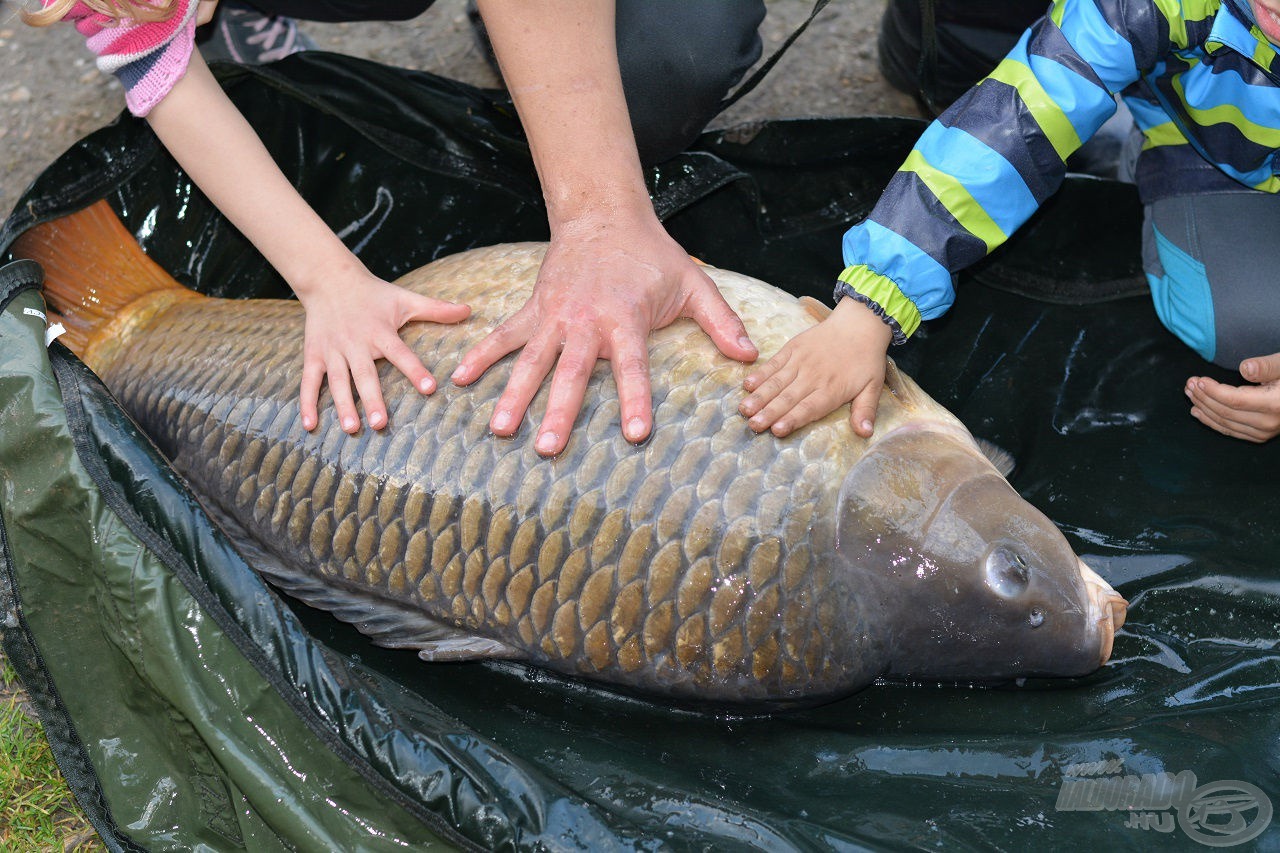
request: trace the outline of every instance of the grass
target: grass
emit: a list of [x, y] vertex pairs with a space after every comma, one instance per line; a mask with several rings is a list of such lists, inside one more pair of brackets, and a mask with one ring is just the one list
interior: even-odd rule
[[16, 673], [0, 654], [0, 851], [98, 851], [104, 848], [83, 815], [58, 769], [43, 730], [25, 706], [25, 695], [17, 683]]

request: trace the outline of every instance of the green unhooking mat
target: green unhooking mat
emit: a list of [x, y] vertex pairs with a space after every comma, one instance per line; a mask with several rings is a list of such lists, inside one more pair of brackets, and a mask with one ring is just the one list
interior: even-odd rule
[[[1218, 436], [1191, 419], [1181, 387], [1188, 374], [1220, 375], [1159, 327], [1137, 270], [1139, 208], [1131, 187], [1075, 177], [1007, 248], [961, 280], [958, 307], [894, 352], [902, 366], [974, 431], [1015, 455], [1014, 487], [1061, 526], [1075, 549], [1132, 602], [1111, 663], [1087, 678], [988, 685], [882, 683], [837, 704], [767, 718], [726, 718], [647, 704], [508, 664], [424, 664], [410, 653], [379, 649], [341, 623], [277, 595], [248, 566], [90, 372], [57, 343], [46, 347], [39, 267], [20, 261], [0, 272], [0, 615], [5, 651], [32, 695], [66, 777], [110, 849], [180, 850], [627, 849], [1202, 849], [1205, 845], [1280, 850], [1271, 807], [1280, 797], [1280, 441], [1261, 447]], [[308, 199], [376, 274], [391, 278], [441, 255], [486, 243], [545, 238], [545, 212], [511, 105], [492, 94], [347, 58], [308, 53], [266, 69], [222, 69], [222, 82]], [[840, 267], [839, 235], [869, 209], [923, 125], [903, 118], [780, 122], [704, 135], [696, 149], [650, 172], [655, 205], [683, 246], [705, 261], [825, 298]], [[126, 118], [73, 146], [30, 188], [0, 233], [0, 254], [30, 226], [106, 198], [152, 257], [188, 286], [222, 297], [283, 296], [284, 286], [159, 148], [143, 123]]]

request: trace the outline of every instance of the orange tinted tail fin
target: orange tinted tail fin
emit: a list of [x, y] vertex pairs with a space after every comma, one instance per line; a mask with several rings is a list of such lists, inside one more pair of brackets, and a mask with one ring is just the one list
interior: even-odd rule
[[185, 293], [191, 293], [148, 257], [105, 201], [99, 201], [86, 209], [31, 228], [16, 240], [12, 249], [15, 257], [36, 260], [45, 272], [44, 292], [52, 313], [68, 330], [61, 341], [82, 357], [97, 335], [108, 333], [106, 327], [126, 313], [131, 303], [160, 291], [177, 289]]

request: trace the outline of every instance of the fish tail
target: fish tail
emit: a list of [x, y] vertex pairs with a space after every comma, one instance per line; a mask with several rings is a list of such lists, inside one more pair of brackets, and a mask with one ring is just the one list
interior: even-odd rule
[[133, 312], [140, 300], [161, 291], [191, 293], [144, 253], [134, 238], [105, 201], [99, 201], [83, 210], [30, 228], [13, 243], [15, 257], [35, 260], [43, 267], [45, 277], [44, 292], [52, 314], [68, 331], [59, 339], [82, 359], [98, 338], [112, 334], [112, 327]]

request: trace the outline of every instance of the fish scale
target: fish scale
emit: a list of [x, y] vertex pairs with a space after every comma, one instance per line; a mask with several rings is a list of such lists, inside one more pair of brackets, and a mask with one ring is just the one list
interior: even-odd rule
[[[140, 339], [103, 377], [151, 434], [164, 434], [170, 423], [182, 437], [174, 462], [227, 515], [289, 568], [305, 564], [356, 592], [400, 602], [406, 594], [429, 615], [523, 648], [533, 662], [578, 675], [608, 674], [622, 683], [647, 688], [672, 679], [707, 688], [715, 677], [786, 691], [788, 678], [840, 680], [840, 667], [824, 662], [835, 620], [804, 607], [786, 608], [787, 589], [765, 577], [790, 566], [792, 574], [817, 574], [812, 547], [793, 548], [760, 530], [750, 516], [768, 500], [777, 519], [798, 497], [817, 502], [792, 458], [747, 433], [723, 389], [742, 368], [730, 363], [700, 374], [689, 363], [689, 323], [654, 344], [653, 370], [695, 378], [684, 386], [655, 384], [657, 433], [639, 450], [616, 438], [617, 407], [607, 370], [597, 369], [588, 394], [603, 401], [585, 410], [575, 440], [560, 459], [545, 461], [530, 453], [526, 441], [489, 437], [481, 414], [505, 384], [501, 370], [473, 389], [443, 388], [436, 396], [394, 395], [395, 373], [382, 372], [388, 399], [398, 399], [389, 430], [346, 438], [328, 417], [313, 436], [300, 431], [291, 379], [299, 364], [301, 317], [278, 307], [253, 320], [235, 303], [175, 307], [169, 320], [177, 328], [200, 328], [201, 335], [185, 334], [180, 359], [161, 335]], [[470, 341], [459, 328], [426, 327], [406, 337], [419, 351], [454, 354]], [[232, 341], [260, 337], [269, 326], [272, 340], [258, 347], [247, 370], [214, 369]], [[414, 541], [403, 520], [411, 495], [416, 515], [436, 520]], [[778, 612], [791, 616], [787, 642], [778, 643]], [[309, 445], [333, 463], [304, 465]], [[522, 271], [536, 270], [537, 252], [526, 248]], [[682, 546], [656, 560], [661, 547], [675, 538]], [[527, 521], [520, 551], [511, 548], [521, 524]], [[761, 493], [765, 480], [791, 485]], [[474, 292], [464, 298], [482, 304], [490, 294]], [[786, 469], [769, 478], [771, 463]]]
[[[256, 567], [282, 588], [353, 623], [381, 644], [419, 649], [428, 660], [511, 658], [652, 696], [765, 707], [819, 702], [858, 690], [883, 673], [942, 678], [1086, 673], [1105, 660], [1125, 602], [1073, 554], [1055, 527], [1007, 485], [960, 423], [889, 364], [872, 439], [856, 437], [841, 411], [784, 438], [752, 434], [736, 411], [748, 367], [719, 355], [695, 323], [680, 319], [649, 337], [655, 430], [640, 447], [620, 437], [618, 397], [606, 364], [596, 365], [569, 445], [557, 459], [543, 459], [532, 449], [549, 391], [538, 392], [515, 439], [490, 436], [486, 422], [511, 373], [507, 358], [465, 390], [446, 384], [424, 398], [388, 363], [378, 370], [391, 421], [385, 430], [344, 434], [326, 392], [316, 430], [302, 430], [297, 394], [305, 318], [296, 301], [206, 299], [184, 290], [136, 249], [104, 204], [72, 217], [36, 227], [14, 244], [43, 263], [54, 304], [71, 326], [67, 339], [165, 452]], [[471, 305], [473, 316], [457, 326], [413, 323], [402, 331], [405, 342], [439, 373], [529, 299], [546, 246], [515, 244], [478, 249], [437, 261], [399, 280], [407, 289]], [[816, 320], [807, 305], [759, 281], [707, 268], [765, 358]], [[92, 280], [99, 267], [125, 281]], [[76, 250], [101, 245], [103, 249], [77, 261]]]

